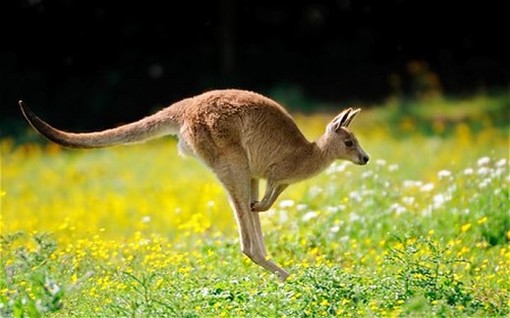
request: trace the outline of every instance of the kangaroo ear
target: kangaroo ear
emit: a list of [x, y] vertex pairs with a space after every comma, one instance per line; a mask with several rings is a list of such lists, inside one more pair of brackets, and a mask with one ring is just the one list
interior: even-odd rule
[[347, 116], [346, 120], [344, 121], [342, 126], [344, 127], [348, 127], [349, 126], [351, 122], [361, 110], [359, 107], [358, 109], [354, 110], [350, 109], [352, 110]]
[[342, 127], [346, 127], [345, 123], [349, 120], [350, 115], [353, 110], [352, 108], [348, 108], [343, 111], [334, 118], [328, 125], [327, 130], [331, 132], [335, 132], [339, 130]]

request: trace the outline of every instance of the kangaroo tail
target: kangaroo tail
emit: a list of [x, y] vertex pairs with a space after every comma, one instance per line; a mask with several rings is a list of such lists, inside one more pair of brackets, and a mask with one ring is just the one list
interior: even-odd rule
[[23, 101], [18, 101], [24, 116], [33, 128], [49, 140], [66, 147], [73, 148], [98, 148], [124, 144], [136, 143], [172, 134], [177, 134], [180, 127], [177, 111], [169, 107], [135, 122], [98, 132], [82, 133], [75, 133], [62, 131], [51, 126], [41, 119], [30, 110]]

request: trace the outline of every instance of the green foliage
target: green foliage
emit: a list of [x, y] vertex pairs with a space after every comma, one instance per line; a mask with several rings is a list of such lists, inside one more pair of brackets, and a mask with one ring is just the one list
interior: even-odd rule
[[[2, 261], [2, 265], [3, 269], [2, 274], [3, 278], [0, 282], [0, 288], [7, 291], [0, 297], [1, 301], [0, 315], [20, 317], [18, 316], [38, 317], [45, 313], [57, 311], [62, 308], [62, 298], [64, 294], [61, 286], [53, 277], [56, 264], [52, 263], [52, 256], [56, 248], [56, 243], [43, 234], [35, 234], [31, 236], [36, 245], [33, 250], [28, 250], [24, 245], [14, 249], [13, 254], [14, 258], [9, 258], [9, 262]], [[19, 232], [1, 238], [2, 250], [12, 248], [14, 243], [25, 235]]]

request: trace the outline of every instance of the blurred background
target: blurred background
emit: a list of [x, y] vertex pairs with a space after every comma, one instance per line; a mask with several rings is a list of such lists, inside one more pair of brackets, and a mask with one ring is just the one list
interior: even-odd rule
[[392, 103], [402, 110], [414, 100], [424, 104], [446, 98], [471, 98], [482, 95], [497, 96], [498, 100], [493, 116], [506, 123], [508, 119], [510, 78], [508, 35], [505, 10], [497, 3], [399, 0], [260, 1], [217, 0], [213, 1], [147, 1], [11, 0], [0, 3], [0, 136], [16, 135], [26, 131], [27, 125], [22, 122], [17, 101], [22, 98], [39, 114], [57, 127], [68, 129], [93, 130], [135, 120], [175, 101], [212, 89], [233, 87], [258, 91], [274, 98], [295, 112], [334, 111], [352, 104], [374, 107]]

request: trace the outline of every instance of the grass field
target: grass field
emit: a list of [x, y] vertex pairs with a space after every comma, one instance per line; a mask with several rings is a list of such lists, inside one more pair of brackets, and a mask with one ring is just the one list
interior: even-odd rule
[[[501, 98], [478, 97], [467, 100], [440, 100], [428, 105], [417, 103], [411, 107], [389, 104], [384, 107], [362, 112], [352, 126], [365, 150], [370, 153], [372, 161], [364, 168], [339, 161], [317, 177], [290, 187], [267, 213], [261, 215], [270, 257], [292, 274], [284, 285], [241, 254], [233, 216], [223, 191], [212, 174], [194, 159], [178, 157], [174, 139], [170, 138], [135, 146], [83, 151], [62, 149], [54, 145], [1, 141], [1, 209], [0, 316], [31, 317], [43, 316], [60, 317], [162, 317], [287, 317], [506, 316], [510, 315], [510, 240], [508, 95]], [[299, 125], [310, 139], [319, 136], [330, 115], [297, 115]]]

